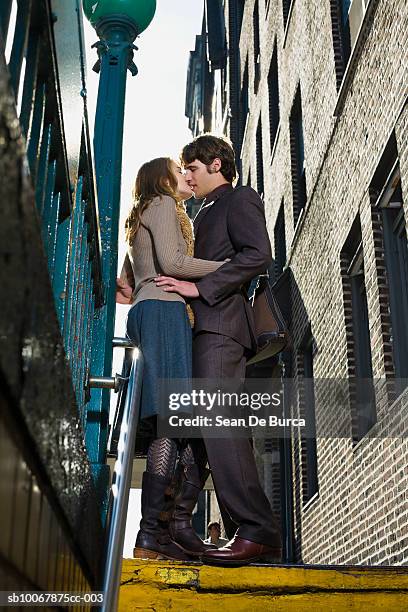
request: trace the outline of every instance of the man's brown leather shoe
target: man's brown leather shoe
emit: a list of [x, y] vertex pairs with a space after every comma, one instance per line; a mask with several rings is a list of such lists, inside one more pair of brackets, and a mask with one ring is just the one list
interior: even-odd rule
[[270, 558], [272, 562], [278, 563], [281, 562], [282, 549], [279, 547], [272, 547], [257, 543], [236, 536], [223, 547], [216, 550], [209, 550], [204, 553], [202, 557], [202, 563], [226, 566], [236, 566], [245, 565], [257, 561], [266, 560], [266, 557]]

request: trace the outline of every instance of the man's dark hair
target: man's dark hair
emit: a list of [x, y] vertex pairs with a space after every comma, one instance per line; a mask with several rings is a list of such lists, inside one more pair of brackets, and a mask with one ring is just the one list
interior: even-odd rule
[[217, 527], [221, 532], [220, 523], [216, 521], [211, 521], [213, 522], [208, 523], [207, 529], [209, 532], [212, 527]]
[[215, 158], [219, 158], [221, 162], [221, 169], [220, 171], [226, 180], [231, 183], [236, 178], [237, 174], [234, 151], [229, 141], [223, 137], [218, 137], [211, 134], [206, 134], [196, 137], [193, 141], [184, 147], [181, 154], [181, 160], [184, 165], [189, 164], [197, 159], [207, 166], [211, 164]]

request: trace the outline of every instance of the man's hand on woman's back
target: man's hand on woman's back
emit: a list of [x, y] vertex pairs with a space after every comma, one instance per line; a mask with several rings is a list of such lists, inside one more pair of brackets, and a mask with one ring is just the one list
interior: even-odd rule
[[161, 287], [165, 292], [174, 292], [186, 298], [194, 298], [199, 297], [199, 293], [195, 283], [187, 281], [175, 279], [173, 277], [163, 276], [160, 275], [154, 279], [157, 287]]

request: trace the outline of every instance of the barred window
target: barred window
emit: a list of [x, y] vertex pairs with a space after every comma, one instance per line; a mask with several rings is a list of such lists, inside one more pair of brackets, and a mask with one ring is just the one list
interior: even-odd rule
[[263, 151], [262, 149], [263, 145], [262, 130], [262, 121], [260, 116], [258, 124], [256, 135], [256, 161], [257, 183], [257, 191], [262, 198], [264, 195], [264, 180], [263, 157]]
[[369, 319], [364, 269], [364, 259], [360, 219], [358, 215], [354, 222], [341, 253], [341, 261], [343, 288], [343, 293], [348, 350], [348, 366], [350, 381], [352, 420], [352, 434], [355, 441], [359, 440], [369, 431], [376, 421], [376, 412], [373, 382], [372, 358], [369, 325]]
[[247, 57], [245, 64], [244, 72], [243, 73], [241, 90], [240, 95], [239, 110], [240, 122], [240, 146], [242, 147], [243, 142], [245, 134], [246, 123], [249, 110], [249, 87], [248, 64], [248, 59]]
[[298, 88], [292, 108], [289, 122], [290, 128], [291, 167], [293, 199], [293, 208], [294, 226], [296, 227], [300, 215], [306, 204], [306, 185], [305, 162], [303, 130], [303, 124], [301, 95], [300, 86]]
[[260, 43], [259, 20], [259, 0], [256, 0], [254, 8], [253, 17], [254, 48], [254, 89], [255, 95], [258, 91], [261, 73], [260, 60]]
[[358, 35], [369, 0], [330, 0], [330, 4], [332, 23], [332, 29], [337, 88], [339, 89], [354, 45]]
[[243, 17], [244, 10], [245, 4], [245, 0], [235, 0], [236, 4], [236, 8], [238, 17], [238, 22], [239, 30], [241, 30]]
[[274, 146], [278, 130], [280, 119], [279, 96], [278, 66], [277, 55], [277, 45], [275, 39], [274, 49], [268, 75], [268, 91], [269, 103], [270, 147], [272, 153]]
[[284, 214], [284, 202], [282, 202], [279, 211], [276, 221], [274, 229], [274, 254], [275, 258], [274, 265], [274, 272], [275, 280], [280, 276], [283, 271], [286, 261], [287, 254], [286, 251], [285, 219]]
[[[384, 251], [387, 277], [389, 310], [391, 322], [391, 341], [395, 375], [397, 379], [408, 379], [408, 328], [406, 324], [408, 317], [408, 248], [406, 226], [406, 221], [403, 208], [403, 202], [401, 184], [401, 174], [395, 136], [393, 132], [389, 140], [370, 185], [370, 193], [374, 207], [381, 211]], [[399, 380], [400, 392], [405, 388], [406, 382]]]
[[301, 353], [303, 369], [302, 400], [304, 404], [303, 408], [304, 416], [307, 424], [308, 436], [302, 440], [302, 456], [304, 465], [303, 474], [303, 500], [306, 504], [318, 491], [318, 473], [317, 456], [316, 433], [315, 400], [315, 392], [313, 363], [315, 342], [310, 330], [303, 343]]
[[283, 20], [284, 28], [286, 28], [287, 23], [291, 7], [293, 0], [282, 0]]

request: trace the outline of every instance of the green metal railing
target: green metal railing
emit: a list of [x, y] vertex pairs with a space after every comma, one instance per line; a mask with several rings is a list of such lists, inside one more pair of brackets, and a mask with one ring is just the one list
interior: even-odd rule
[[[70, 365], [80, 419], [85, 432], [87, 424], [87, 406], [90, 396], [86, 388], [86, 382], [92, 370], [93, 359], [92, 346], [95, 339], [95, 319], [104, 302], [98, 210], [94, 186], [94, 176], [85, 104], [78, 142], [76, 172], [74, 176], [68, 160], [60, 85], [58, 74], [59, 69], [53, 25], [58, 19], [58, 14], [53, 15], [50, 0], [18, 0], [15, 16], [12, 0], [2, 0], [0, 7], [1, 34], [8, 50], [8, 67], [17, 105], [21, 129], [25, 136], [28, 167], [32, 182], [55, 305], [67, 358]], [[73, 13], [75, 9], [80, 20], [80, 4], [74, 0], [68, 0]], [[82, 63], [76, 66], [78, 77], [85, 72], [83, 56]], [[98, 427], [107, 427], [107, 419], [101, 419]], [[81, 26], [78, 20], [78, 34], [81, 38]], [[100, 450], [100, 456], [104, 456], [105, 448]]]

